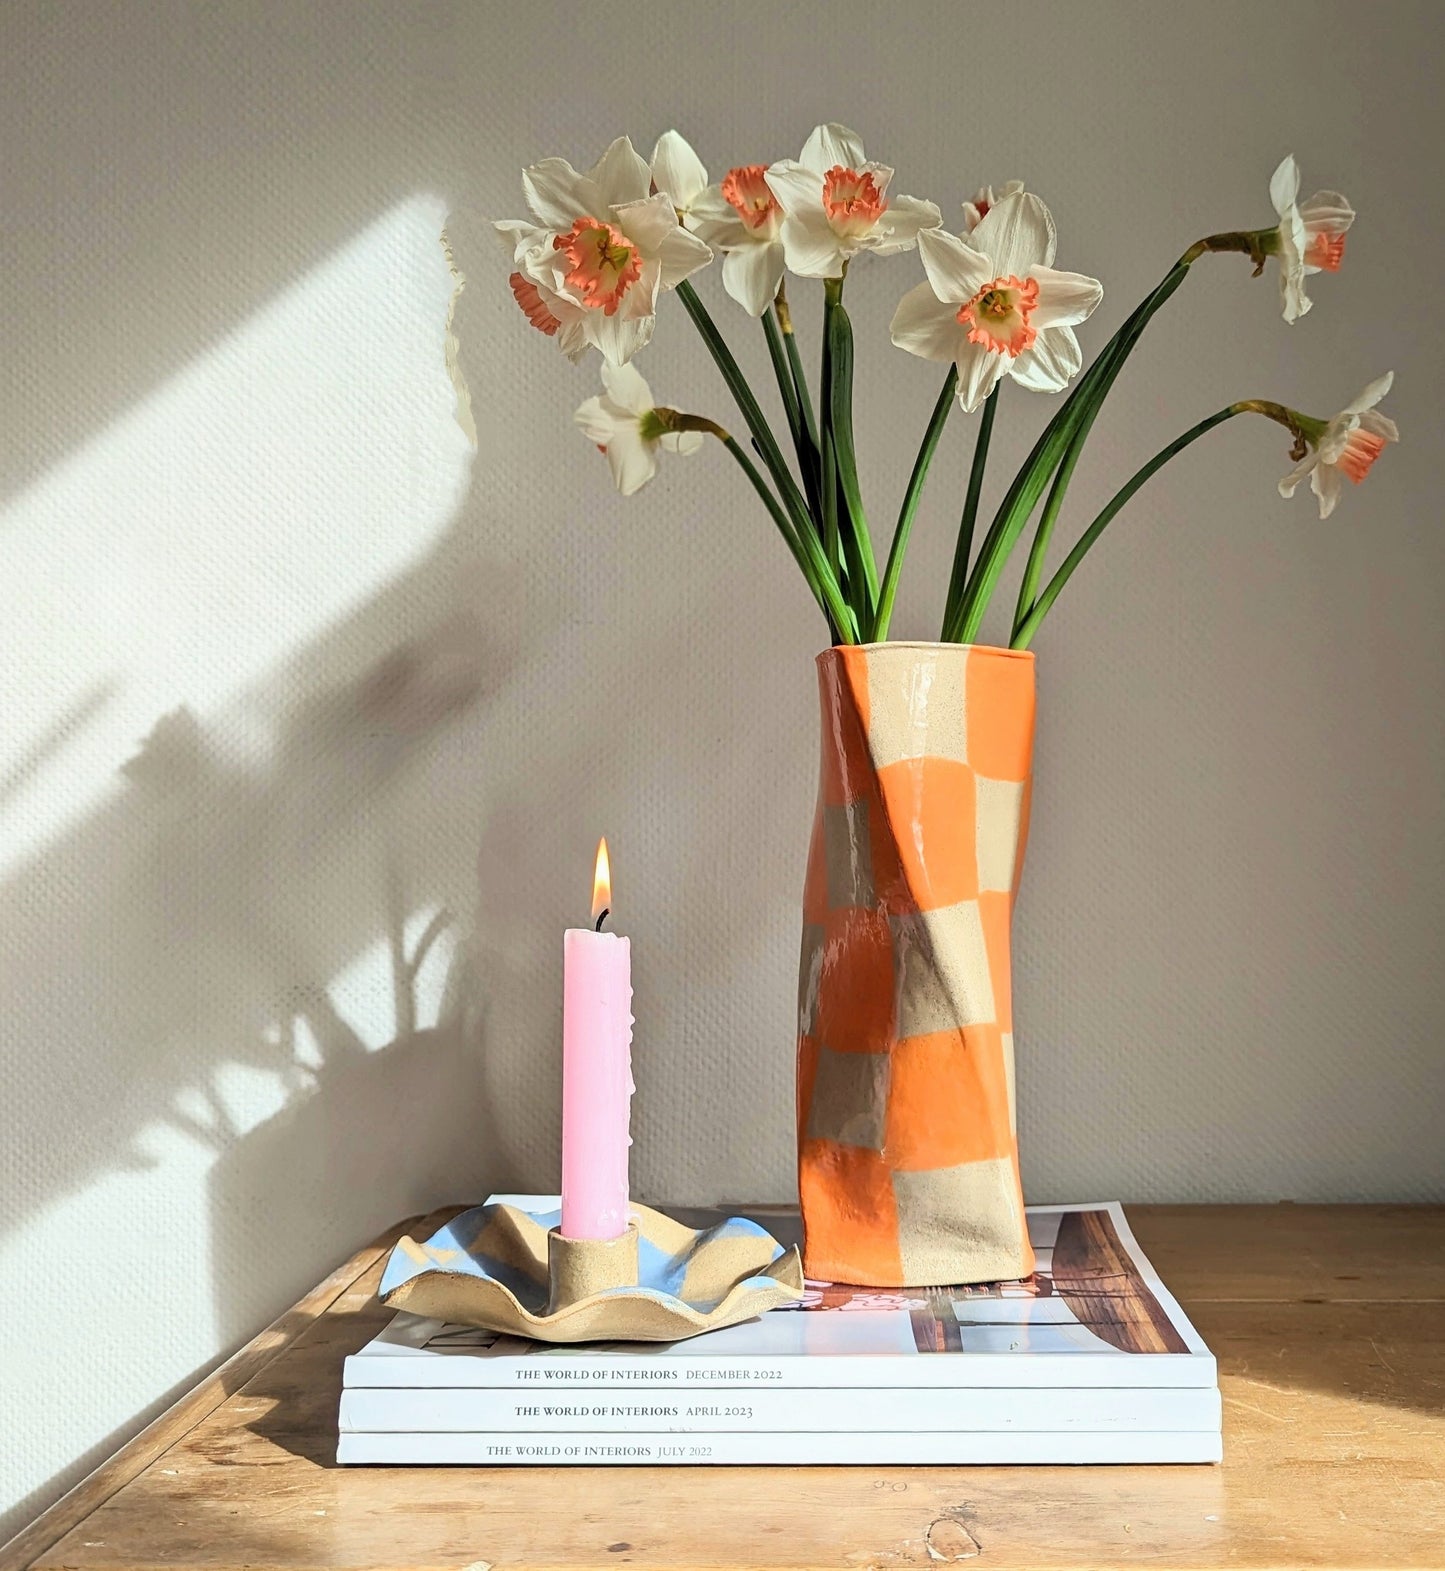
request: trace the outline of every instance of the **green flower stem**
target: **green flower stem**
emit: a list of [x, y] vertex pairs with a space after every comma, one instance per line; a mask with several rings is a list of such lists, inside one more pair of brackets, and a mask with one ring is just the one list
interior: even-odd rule
[[803, 369], [794, 331], [785, 289], [781, 283], [774, 308], [792, 373], [795, 390], [805, 430], [816, 454], [820, 449], [818, 430], [806, 377]]
[[800, 411], [791, 371], [782, 342], [782, 337], [773, 313], [770, 308], [761, 318], [769, 353], [791, 434], [796, 445], [802, 428]]
[[[821, 521], [824, 552], [833, 570], [841, 576], [843, 568], [838, 513], [838, 492], [835, 440], [833, 426], [833, 383], [832, 340], [828, 328], [829, 307], [826, 303], [820, 366], [820, 483]], [[825, 282], [825, 289], [832, 289], [833, 280]]]
[[966, 643], [975, 641], [991, 598], [1013, 548], [1080, 424], [1104, 397], [1146, 325], [1188, 274], [1189, 261], [1181, 259], [1115, 334], [1042, 433], [1004, 498], [981, 548], [977, 562], [954, 616], [944, 625], [944, 640]]
[[1089, 526], [1013, 635], [1010, 648], [1027, 649], [1034, 634], [1072, 574], [1111, 521], [1145, 483], [1176, 455], [1215, 427], [1239, 414], [1251, 411], [1251, 404], [1239, 403], [1228, 406], [1195, 425], [1168, 445], [1141, 467], [1115, 495]]
[[1021, 625], [1036, 597], [1055, 523], [1094, 417], [1100, 405], [1096, 404], [1092, 413], [1077, 427], [1056, 473], [1046, 502], [1035, 531], [1024, 573], [1021, 579], [1014, 620], [1015, 630]]
[[1097, 396], [1074, 429], [1057, 470], [1036, 530], [1020, 585], [1014, 621], [1014, 628], [1020, 626], [1031, 608], [1039, 587], [1053, 530], [1086, 441], [1112, 383], [1134, 341], [1128, 334], [1139, 318], [1137, 312], [1101, 353], [1100, 360], [1109, 362], [1099, 383]]
[[[1085, 442], [1105, 396], [1152, 311], [1146, 311], [1147, 301], [1112, 339], [1103, 354], [1111, 357], [1098, 398], [1077, 426], [1060, 465], [1035, 534], [1016, 606], [1015, 628], [1023, 623], [1036, 595], [1053, 529]], [[1265, 258], [1279, 250], [1280, 239], [1278, 226], [1265, 230], [1221, 232], [1201, 239], [1187, 250], [1164, 283], [1206, 253], [1242, 252], [1254, 260], [1256, 274], [1263, 269]]]
[[873, 624], [880, 592], [877, 569], [857, 475], [853, 428], [852, 393], [854, 374], [854, 343], [851, 322], [841, 300], [841, 281], [835, 293], [828, 281], [827, 336], [830, 351], [829, 424], [837, 469], [837, 482], [846, 506], [846, 529], [840, 515], [840, 532], [847, 562], [851, 602], [861, 628]]
[[835, 580], [828, 574], [819, 570], [822, 566], [815, 536], [810, 528], [800, 535], [770, 487], [735, 438], [715, 428], [712, 434], [717, 435], [738, 463], [764, 503], [794, 557], [828, 622], [834, 642], [855, 643], [860, 641], [850, 608], [843, 600]]
[[822, 534], [822, 491], [821, 442], [806, 374], [803, 367], [784, 284], [780, 282], [774, 309], [785, 347], [805, 434], [807, 438], [811, 465], [809, 500], [813, 511], [814, 527]]
[[735, 400], [795, 526], [803, 524], [808, 518], [806, 503], [748, 383], [698, 295], [689, 282], [685, 280], [678, 284], [676, 291], [724, 378]]
[[996, 384], [985, 402], [975, 442], [969, 477], [956, 545], [945, 612], [945, 628], [955, 616], [966, 587], [978, 508], [1001, 384]]
[[880, 642], [887, 639], [908, 541], [930, 467], [956, 396], [957, 371], [955, 366], [950, 366], [919, 449], [900, 511], [881, 585], [877, 611], [869, 641]]
[[789, 361], [776, 315], [771, 309], [763, 314], [762, 322], [775, 377], [784, 406], [802, 478], [810, 515], [816, 520], [820, 509], [817, 481], [818, 457], [804, 420], [792, 366]]
[[[677, 286], [677, 292], [735, 398], [759, 452], [775, 483], [789, 527], [789, 540], [796, 541], [810, 562], [809, 583], [828, 611], [831, 630], [836, 641], [854, 643], [859, 641], [858, 625], [842, 595], [836, 571], [824, 557], [805, 502], [748, 383], [694, 288], [685, 280]], [[753, 478], [757, 471], [740, 447], [730, 441], [730, 449]], [[772, 512], [778, 500], [766, 486], [760, 492]]]
[[[1104, 351], [1111, 359], [1100, 385], [1098, 396], [1076, 428], [1057, 472], [1037, 528], [1021, 585], [1015, 613], [1014, 631], [1023, 625], [1036, 597], [1054, 525], [1087, 437], [1108, 393], [1148, 319], [1140, 310]], [[1191, 249], [1201, 254], [1206, 250], [1247, 249], [1272, 231], [1215, 236]], [[1282, 406], [1272, 404], [1266, 409], [1261, 401], [1255, 401], [1255, 410], [1277, 420]], [[1299, 437], [1299, 426], [1287, 418], [1279, 420]], [[1181, 258], [1180, 268], [1190, 264]], [[1235, 245], [1236, 240], [1247, 244]]]
[[[1025, 621], [1037, 595], [1054, 527], [1073, 474], [1093, 425], [1118, 374], [1157, 304], [1150, 308], [1155, 298], [1176, 273], [1181, 278], [1189, 263], [1182, 260], [1161, 285], [1113, 337], [1099, 358], [1102, 368], [1096, 395], [1073, 431], [1056, 474], [1036, 531], [1020, 586], [1014, 621], [1014, 631]], [[1229, 241], [1233, 236], [1212, 237]]]

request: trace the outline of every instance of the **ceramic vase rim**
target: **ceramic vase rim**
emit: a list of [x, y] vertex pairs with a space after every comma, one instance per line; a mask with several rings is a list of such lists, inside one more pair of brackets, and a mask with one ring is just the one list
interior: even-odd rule
[[886, 640], [881, 642], [833, 645], [817, 654], [816, 661], [821, 662], [830, 656], [854, 650], [870, 653], [888, 650], [914, 650], [935, 653], [947, 651], [969, 652], [1034, 662], [1035, 651], [983, 644], [969, 644], [946, 641], [908, 640]]

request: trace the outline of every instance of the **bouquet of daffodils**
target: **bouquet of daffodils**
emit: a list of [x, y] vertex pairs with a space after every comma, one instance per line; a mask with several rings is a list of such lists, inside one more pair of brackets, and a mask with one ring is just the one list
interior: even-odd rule
[[[1294, 466], [1278, 487], [1287, 498], [1307, 476], [1324, 518], [1335, 508], [1343, 477], [1360, 482], [1398, 429], [1378, 409], [1393, 375], [1379, 377], [1337, 415], [1323, 420], [1262, 398], [1231, 403], [1175, 438], [1125, 482], [1045, 580], [1050, 543], [1084, 445], [1108, 392], [1147, 325], [1206, 253], [1242, 253], [1259, 276], [1271, 260], [1278, 265], [1284, 320], [1292, 324], [1312, 308], [1305, 287], [1309, 275], [1339, 269], [1354, 212], [1343, 196], [1326, 190], [1300, 203], [1296, 161], [1287, 156], [1271, 180], [1272, 224], [1206, 236], [1188, 248], [1084, 370], [1076, 332], [1103, 298], [1098, 280], [1055, 268], [1056, 230], [1047, 205], [1018, 181], [983, 189], [963, 205], [961, 233], [949, 232], [935, 203], [893, 193], [893, 169], [868, 159], [855, 132], [831, 123], [814, 129], [797, 159], [733, 167], [715, 184], [691, 146], [674, 130], [659, 139], [649, 166], [623, 137], [584, 175], [563, 159], [548, 159], [523, 171], [523, 189], [533, 217], [496, 224], [512, 257], [511, 290], [528, 322], [576, 362], [593, 348], [601, 354], [603, 391], [576, 410], [577, 425], [605, 453], [619, 491], [630, 495], [655, 474], [659, 451], [694, 453], [711, 437], [724, 446], [761, 500], [840, 644], [886, 640], [912, 526], [944, 427], [955, 405], [977, 418], [973, 454], [942, 622], [943, 641], [974, 643], [1009, 557], [1033, 526], [1011, 631], [1010, 647], [1025, 649], [1071, 575], [1120, 509], [1173, 455], [1238, 414], [1262, 415], [1289, 430]], [[894, 346], [948, 367], [900, 504], [882, 571], [856, 469], [853, 421], [854, 331], [843, 297], [849, 269], [862, 255], [886, 256], [917, 250], [925, 277], [900, 299], [889, 329]], [[711, 417], [658, 404], [633, 362], [652, 337], [660, 295], [675, 290], [726, 384], [746, 429], [746, 443]], [[977, 539], [977, 515], [1000, 391], [1005, 379], [1036, 393], [1066, 394]], [[720, 256], [723, 288], [745, 313], [762, 324], [792, 459], [690, 279]], [[787, 276], [822, 283], [822, 332], [817, 381], [811, 385], [796, 338]]]

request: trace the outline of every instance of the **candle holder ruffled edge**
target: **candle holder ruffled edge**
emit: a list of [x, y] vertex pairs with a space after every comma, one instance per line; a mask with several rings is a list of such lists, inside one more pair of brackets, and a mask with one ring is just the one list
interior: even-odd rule
[[503, 1202], [464, 1211], [421, 1244], [405, 1235], [393, 1249], [378, 1292], [384, 1306], [444, 1321], [552, 1343], [604, 1341], [678, 1341], [802, 1301], [803, 1277], [798, 1250], [782, 1245], [755, 1222], [737, 1216], [699, 1232], [645, 1206], [632, 1205], [629, 1232], [616, 1240], [574, 1240], [560, 1235], [557, 1211], [534, 1213]]

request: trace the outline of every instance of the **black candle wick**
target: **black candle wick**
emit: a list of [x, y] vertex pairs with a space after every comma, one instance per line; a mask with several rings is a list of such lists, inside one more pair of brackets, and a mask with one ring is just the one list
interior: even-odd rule
[[610, 908], [604, 908], [598, 916], [596, 920], [594, 931], [600, 932], [605, 921], [610, 913]]

